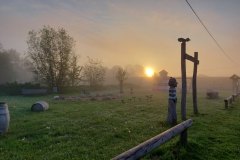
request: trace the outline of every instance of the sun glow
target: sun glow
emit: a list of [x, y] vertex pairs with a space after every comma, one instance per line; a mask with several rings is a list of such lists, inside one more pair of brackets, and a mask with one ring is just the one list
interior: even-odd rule
[[147, 77], [152, 77], [154, 74], [154, 70], [153, 69], [148, 67], [148, 68], [145, 69], [145, 73]]

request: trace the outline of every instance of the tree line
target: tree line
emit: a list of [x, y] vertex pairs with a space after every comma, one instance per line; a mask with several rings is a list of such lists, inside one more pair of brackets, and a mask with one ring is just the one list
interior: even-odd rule
[[[34, 82], [39, 83], [49, 88], [49, 90], [56, 89], [61, 92], [65, 86], [77, 86], [81, 83], [86, 83], [92, 88], [97, 88], [102, 86], [105, 79], [107, 68], [103, 66], [102, 61], [93, 58], [87, 57], [87, 62], [83, 65], [79, 65], [79, 58], [74, 51], [75, 41], [68, 33], [64, 28], [60, 28], [56, 29], [49, 26], [45, 26], [37, 31], [33, 30], [29, 31], [27, 41], [27, 45], [28, 47], [26, 55], [24, 57], [20, 57], [20, 54], [13, 50], [5, 50], [0, 44], [0, 72], [3, 76], [0, 80], [0, 84], [5, 83], [11, 81], [18, 80], [18, 77], [23, 77], [26, 70], [31, 71], [33, 76]], [[124, 68], [116, 65], [111, 69], [115, 77], [119, 84], [119, 88], [121, 93], [123, 92], [123, 87], [124, 83], [129, 75], [134, 75], [136, 72], [136, 70], [143, 70], [142, 66], [129, 67], [129, 69]]]
[[20, 53], [13, 49], [9, 49], [7, 50], [3, 48], [1, 44], [0, 45], [0, 73], [1, 77], [0, 80], [0, 84], [4, 84], [4, 83], [17, 81], [22, 82], [29, 81], [27, 80], [31, 79], [31, 75], [30, 72], [27, 71], [26, 63], [26, 59], [24, 57], [20, 56]]

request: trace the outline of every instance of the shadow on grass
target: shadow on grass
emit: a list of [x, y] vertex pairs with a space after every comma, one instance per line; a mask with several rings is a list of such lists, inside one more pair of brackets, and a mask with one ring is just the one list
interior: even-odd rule
[[206, 113], [200, 113], [196, 114], [191, 114], [190, 117], [203, 117], [209, 115]]
[[204, 158], [201, 152], [203, 149], [204, 151], [204, 146], [202, 146], [195, 142], [193, 142], [189, 141], [186, 147], [182, 147], [179, 142], [178, 142], [174, 144], [166, 144], [166, 146], [162, 147], [160, 147], [149, 154], [142, 159], [160, 160], [199, 160], [205, 159]]

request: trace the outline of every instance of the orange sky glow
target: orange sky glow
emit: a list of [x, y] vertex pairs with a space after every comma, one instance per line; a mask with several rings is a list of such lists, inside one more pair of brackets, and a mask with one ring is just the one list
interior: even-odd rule
[[[49, 25], [55, 27], [64, 27], [76, 41], [75, 51], [80, 57], [80, 64], [85, 62], [87, 56], [100, 59], [106, 66], [110, 67], [114, 65], [128, 66], [129, 64], [146, 66], [151, 65], [157, 71], [164, 69], [168, 71], [170, 76], [180, 76], [181, 72], [180, 63], [180, 43], [176, 40], [181, 37], [185, 38], [189, 37], [191, 41], [187, 43], [187, 53], [191, 55], [196, 51], [199, 52], [199, 58], [200, 62], [198, 74], [212, 76], [231, 76], [233, 73], [240, 74], [240, 61], [238, 63], [240, 46], [240, 20], [238, 17], [239, 13], [240, 1], [236, 0], [213, 0], [209, 1], [189, 0], [194, 8], [224, 49], [234, 62], [229, 61], [226, 57], [219, 49], [200, 24], [187, 5], [185, 1], [173, 0], [161, 0], [157, 1], [153, 0], [146, 1], [140, 0], [127, 1], [127, 0], [120, 1], [110, 0], [96, 1], [98, 0], [88, 1], [83, 0], [79, 1], [53, 1], [55, 0], [32, 2], [26, 0], [16, 1], [18, 0], [8, 1], [4, 0], [0, 2], [0, 17], [1, 21], [0, 28], [0, 42], [6, 48], [12, 48], [22, 53], [27, 51], [26, 39], [28, 31], [40, 29], [44, 25]], [[188, 76], [192, 76], [192, 70], [193, 64], [187, 62], [187, 72]]]

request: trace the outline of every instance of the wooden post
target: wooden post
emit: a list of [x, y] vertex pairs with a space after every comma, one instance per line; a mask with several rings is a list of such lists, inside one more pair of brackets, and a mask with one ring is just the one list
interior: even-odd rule
[[187, 89], [186, 74], [186, 63], [185, 59], [186, 47], [186, 43], [184, 42], [182, 42], [181, 47], [181, 64], [182, 80], [182, 90], [181, 105], [181, 112], [182, 120], [186, 120], [186, 95]]
[[239, 85], [239, 81], [240, 77], [235, 74], [234, 74], [229, 78], [232, 80], [232, 84], [233, 94], [237, 94], [238, 93]]
[[237, 94], [239, 89], [239, 79], [237, 79], [236, 84], [236, 90], [234, 94]]
[[172, 126], [176, 125], [177, 123], [177, 119], [176, 106], [176, 102], [173, 101], [175, 100], [168, 99], [168, 108], [167, 123], [170, 124]]
[[[186, 73], [186, 42], [191, 40], [189, 38], [183, 39], [185, 38], [179, 38], [178, 41], [181, 42], [181, 65], [182, 81], [182, 87], [181, 104], [181, 117], [183, 121], [186, 120], [186, 96], [187, 90]], [[185, 131], [181, 133], [180, 138], [180, 142], [184, 147], [187, 143], [187, 130], [185, 130]], [[191, 57], [187, 58], [190, 59], [190, 58]]]
[[235, 87], [236, 83], [234, 79], [232, 81], [232, 92], [234, 95], [235, 91]]
[[177, 99], [176, 92], [177, 82], [175, 78], [171, 77], [170, 78], [168, 83], [169, 87], [169, 91], [168, 106], [168, 111], [167, 122], [171, 125], [173, 126], [177, 124], [177, 118], [176, 107]]
[[229, 104], [232, 105], [233, 100], [231, 95], [229, 98]]
[[181, 65], [182, 81], [182, 87], [181, 104], [181, 116], [182, 120], [186, 120], [186, 94], [187, 90], [186, 73], [186, 42], [191, 40], [189, 38], [185, 39], [183, 38], [179, 38], [178, 41], [181, 42]]
[[184, 131], [191, 126], [193, 122], [191, 121], [193, 120], [189, 119], [173, 127], [158, 135], [138, 145], [133, 148], [128, 150], [117, 156], [111, 159], [114, 160], [135, 160], [140, 158], [145, 155], [151, 151], [155, 148], [166, 142], [175, 136], [179, 134]]
[[183, 131], [180, 136], [180, 144], [185, 147], [187, 144], [187, 135], [188, 137], [187, 129]]
[[194, 52], [194, 60], [195, 58], [194, 65], [193, 73], [192, 86], [192, 92], [193, 102], [193, 106], [194, 114], [198, 114], [197, 98], [197, 67], [199, 63], [198, 58], [198, 52]]
[[226, 98], [224, 101], [225, 105], [225, 109], [229, 108], [228, 107], [228, 100]]

